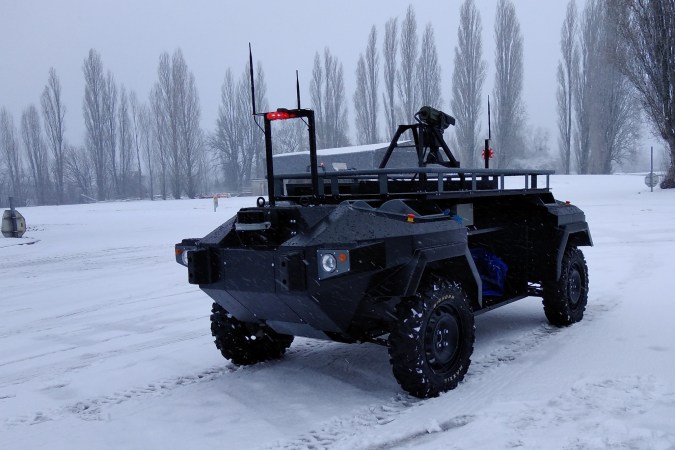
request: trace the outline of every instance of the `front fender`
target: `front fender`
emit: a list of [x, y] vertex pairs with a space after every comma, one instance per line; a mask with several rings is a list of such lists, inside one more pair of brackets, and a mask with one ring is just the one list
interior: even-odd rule
[[473, 259], [468, 249], [464, 243], [452, 244], [416, 250], [413, 256], [391, 280], [387, 290], [394, 296], [407, 297], [415, 295], [418, 291], [425, 273], [431, 271], [452, 280], [463, 282], [464, 287], [481, 308], [482, 304], [482, 283]]

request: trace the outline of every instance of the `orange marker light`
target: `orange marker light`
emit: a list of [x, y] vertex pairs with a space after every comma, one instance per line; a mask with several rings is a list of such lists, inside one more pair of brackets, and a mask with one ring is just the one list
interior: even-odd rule
[[343, 253], [340, 253], [338, 256], [338, 258], [339, 262], [343, 263], [347, 261], [347, 254]]
[[411, 213], [410, 212], [407, 216], [407, 222], [412, 223], [414, 222], [415, 215]]

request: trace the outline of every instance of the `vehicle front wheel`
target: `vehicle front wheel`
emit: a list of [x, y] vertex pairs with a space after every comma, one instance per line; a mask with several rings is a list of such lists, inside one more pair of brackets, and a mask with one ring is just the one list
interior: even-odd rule
[[212, 308], [211, 321], [211, 332], [215, 339], [216, 346], [225, 358], [238, 365], [249, 365], [264, 361], [281, 358], [293, 340], [293, 336], [280, 334], [267, 327], [258, 324], [239, 321], [218, 304], [214, 303]]
[[464, 377], [469, 367], [475, 337], [474, 328], [474, 317], [466, 294], [459, 284], [442, 281], [431, 284], [425, 290], [414, 297], [403, 299], [396, 307], [397, 323], [389, 337], [389, 353], [394, 375], [402, 388], [411, 394], [421, 398], [434, 397], [445, 391], [454, 389]]
[[575, 247], [569, 247], [565, 252], [562, 260], [561, 273], [559, 280], [555, 282], [544, 283], [543, 302], [545, 315], [551, 324], [561, 327], [570, 325], [582, 320], [588, 298], [588, 271], [586, 262], [582, 251]]

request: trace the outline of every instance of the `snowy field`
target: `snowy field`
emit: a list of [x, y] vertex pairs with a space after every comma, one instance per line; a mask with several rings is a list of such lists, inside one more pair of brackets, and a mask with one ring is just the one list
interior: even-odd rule
[[589, 306], [584, 321], [562, 330], [547, 325], [539, 298], [529, 298], [477, 318], [476, 345], [468, 375], [457, 389], [425, 402], [405, 395], [391, 375], [386, 349], [371, 344], [349, 345], [298, 338], [282, 360], [239, 369], [222, 358], [213, 344], [209, 329], [210, 299], [187, 281], [186, 269], [174, 262], [173, 244], [185, 237], [202, 237], [243, 206], [254, 206], [255, 198], [220, 199], [220, 209], [214, 214], [211, 200], [145, 201], [20, 208], [30, 228], [22, 240], [0, 239], [0, 449], [242, 449], [246, 448], [425, 449], [491, 449], [508, 448], [549, 449], [675, 449], [675, 191], [648, 191], [641, 176], [618, 175], [612, 176], [554, 176], [551, 181], [556, 198], [578, 204], [586, 213], [596, 247], [584, 248], [590, 272]]

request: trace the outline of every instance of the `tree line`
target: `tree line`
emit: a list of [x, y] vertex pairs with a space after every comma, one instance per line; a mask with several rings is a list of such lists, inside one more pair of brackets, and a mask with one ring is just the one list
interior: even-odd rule
[[[265, 177], [264, 137], [251, 116], [249, 65], [243, 65], [237, 77], [230, 67], [225, 73], [215, 127], [210, 133], [200, 128], [201, 110], [195, 79], [180, 50], [160, 55], [156, 80], [147, 98], [142, 100], [104, 69], [101, 55], [93, 48], [82, 63], [85, 84], [82, 110], [85, 132], [83, 145], [74, 145], [66, 138], [67, 124], [59, 77], [51, 68], [38, 105], [28, 105], [17, 122], [5, 108], [0, 109], [0, 203], [9, 195], [32, 204], [57, 204], [132, 198], [181, 198], [222, 189], [245, 191], [252, 179]], [[460, 7], [460, 18], [453, 58], [451, 89], [441, 88], [441, 60], [451, 61], [437, 53], [433, 24], [427, 23], [420, 35], [413, 5], [409, 6], [403, 18], [393, 17], [386, 21], [381, 44], [378, 40], [378, 28], [373, 25], [354, 69], [355, 89], [348, 102], [343, 64], [327, 47], [315, 54], [309, 89], [311, 106], [316, 112], [318, 148], [330, 148], [387, 141], [400, 123], [411, 123], [417, 110], [424, 104], [450, 112], [458, 121], [448, 140], [465, 168], [481, 164], [488, 94], [492, 103], [493, 167], [531, 166], [539, 156], [549, 156], [549, 130], [530, 128], [523, 100], [523, 37], [513, 0], [498, 0], [494, 28], [495, 49], [493, 89], [485, 91], [488, 62], [483, 56], [481, 15], [473, 0], [464, 0]], [[663, 187], [675, 187], [675, 64], [674, 60], [675, 0], [587, 0], [582, 11], [578, 11], [574, 0], [570, 0], [561, 30], [556, 99], [560, 169], [565, 173], [610, 173], [618, 165], [634, 157], [643, 116], [670, 148], [671, 166]], [[306, 128], [301, 121], [274, 122], [276, 151], [282, 153], [306, 150]], [[256, 103], [260, 112], [268, 109], [264, 68], [258, 61], [256, 69]], [[449, 102], [446, 106], [442, 92], [449, 92]], [[355, 127], [350, 133], [350, 116]]]

